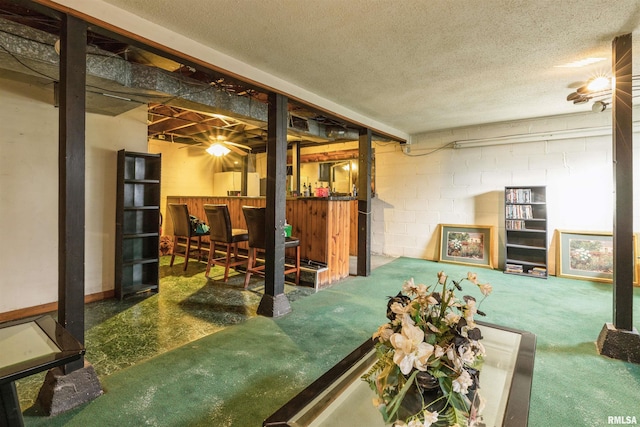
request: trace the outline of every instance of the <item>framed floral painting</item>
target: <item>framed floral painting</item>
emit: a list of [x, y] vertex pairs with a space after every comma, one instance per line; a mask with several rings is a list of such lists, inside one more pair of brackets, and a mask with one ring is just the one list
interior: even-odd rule
[[463, 225], [453, 225], [441, 224], [439, 256], [438, 261], [492, 268], [493, 238], [493, 226]]
[[[564, 277], [612, 283], [613, 279], [613, 270], [614, 258], [612, 233], [606, 232], [582, 232], [558, 230], [557, 234], [556, 267], [557, 277]], [[633, 238], [633, 256], [631, 261], [633, 265], [633, 281], [637, 286], [636, 257], [636, 237], [634, 233]]]

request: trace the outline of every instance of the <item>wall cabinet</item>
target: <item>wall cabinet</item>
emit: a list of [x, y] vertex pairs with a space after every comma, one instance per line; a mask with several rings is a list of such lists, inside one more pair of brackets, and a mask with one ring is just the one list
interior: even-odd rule
[[118, 154], [116, 218], [115, 292], [115, 296], [120, 299], [142, 292], [159, 292], [159, 238], [161, 154], [138, 153], [121, 150]]
[[505, 267], [505, 273], [526, 275], [547, 278], [547, 220], [546, 197], [546, 187], [540, 186], [530, 187], [505, 187], [505, 223], [506, 245], [505, 252], [506, 256]]

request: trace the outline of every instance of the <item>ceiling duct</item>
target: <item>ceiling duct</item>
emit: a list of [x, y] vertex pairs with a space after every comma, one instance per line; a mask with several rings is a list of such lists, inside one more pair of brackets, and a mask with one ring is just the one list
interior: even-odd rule
[[[250, 127], [266, 129], [268, 116], [267, 104], [245, 93], [241, 94], [226, 90], [204, 80], [190, 77], [174, 70], [175, 64], [165, 64], [167, 60], [156, 55], [150, 55], [134, 47], [126, 48], [124, 56], [91, 45], [87, 47], [87, 112], [115, 116], [143, 105], [158, 104], [211, 114], [219, 114], [235, 118], [246, 123]], [[50, 86], [53, 94], [59, 76], [59, 56], [54, 47], [58, 39], [57, 35], [0, 17], [0, 46], [4, 47], [0, 52], [0, 78], [44, 86]], [[289, 115], [288, 138], [314, 144], [358, 139], [358, 133], [335, 124], [326, 124], [313, 116]], [[50, 98], [55, 101], [55, 94]]]
[[294, 114], [289, 114], [289, 127], [293, 129], [302, 130], [300, 131], [308, 132], [309, 130], [309, 123], [307, 119], [293, 115]]

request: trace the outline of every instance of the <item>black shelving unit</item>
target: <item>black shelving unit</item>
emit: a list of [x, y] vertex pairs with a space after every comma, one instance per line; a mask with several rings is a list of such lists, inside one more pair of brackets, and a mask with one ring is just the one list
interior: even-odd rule
[[505, 222], [506, 248], [505, 273], [523, 275], [544, 278], [548, 278], [547, 227], [546, 186], [532, 186], [528, 187], [505, 187]]
[[143, 292], [159, 292], [159, 238], [161, 154], [138, 153], [120, 150], [118, 154], [116, 220], [115, 292], [116, 298], [120, 299]]

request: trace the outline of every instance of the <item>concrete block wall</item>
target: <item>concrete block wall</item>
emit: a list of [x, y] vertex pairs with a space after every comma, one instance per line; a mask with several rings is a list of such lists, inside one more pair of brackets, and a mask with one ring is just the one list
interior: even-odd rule
[[[398, 145], [374, 144], [376, 156], [376, 196], [372, 204], [372, 253], [438, 260], [440, 224], [490, 225], [495, 227], [493, 263], [496, 268], [504, 268], [504, 187], [516, 185], [542, 185], [547, 187], [548, 238], [550, 273], [555, 274], [555, 230], [613, 231], [613, 182], [612, 137], [606, 135], [572, 138], [570, 132], [565, 139], [546, 140], [542, 138], [532, 142], [469, 148], [452, 148], [455, 141], [486, 139], [500, 140], [507, 136], [533, 135], [552, 131], [582, 131], [586, 128], [611, 127], [611, 113], [587, 113], [465, 128], [415, 135], [407, 153]], [[640, 231], [640, 196], [635, 196], [635, 230]], [[640, 188], [640, 172], [634, 175], [634, 188]], [[640, 152], [635, 150], [634, 165], [640, 164]]]
[[[0, 313], [51, 303], [58, 300], [58, 111], [53, 105], [53, 92], [50, 86], [38, 86], [0, 79], [0, 114], [3, 132], [0, 138], [0, 231], [4, 243], [0, 246]], [[117, 151], [121, 149], [143, 152], [147, 150], [146, 105], [116, 117], [86, 114], [85, 263], [85, 294], [99, 293], [114, 289], [115, 219]]]

